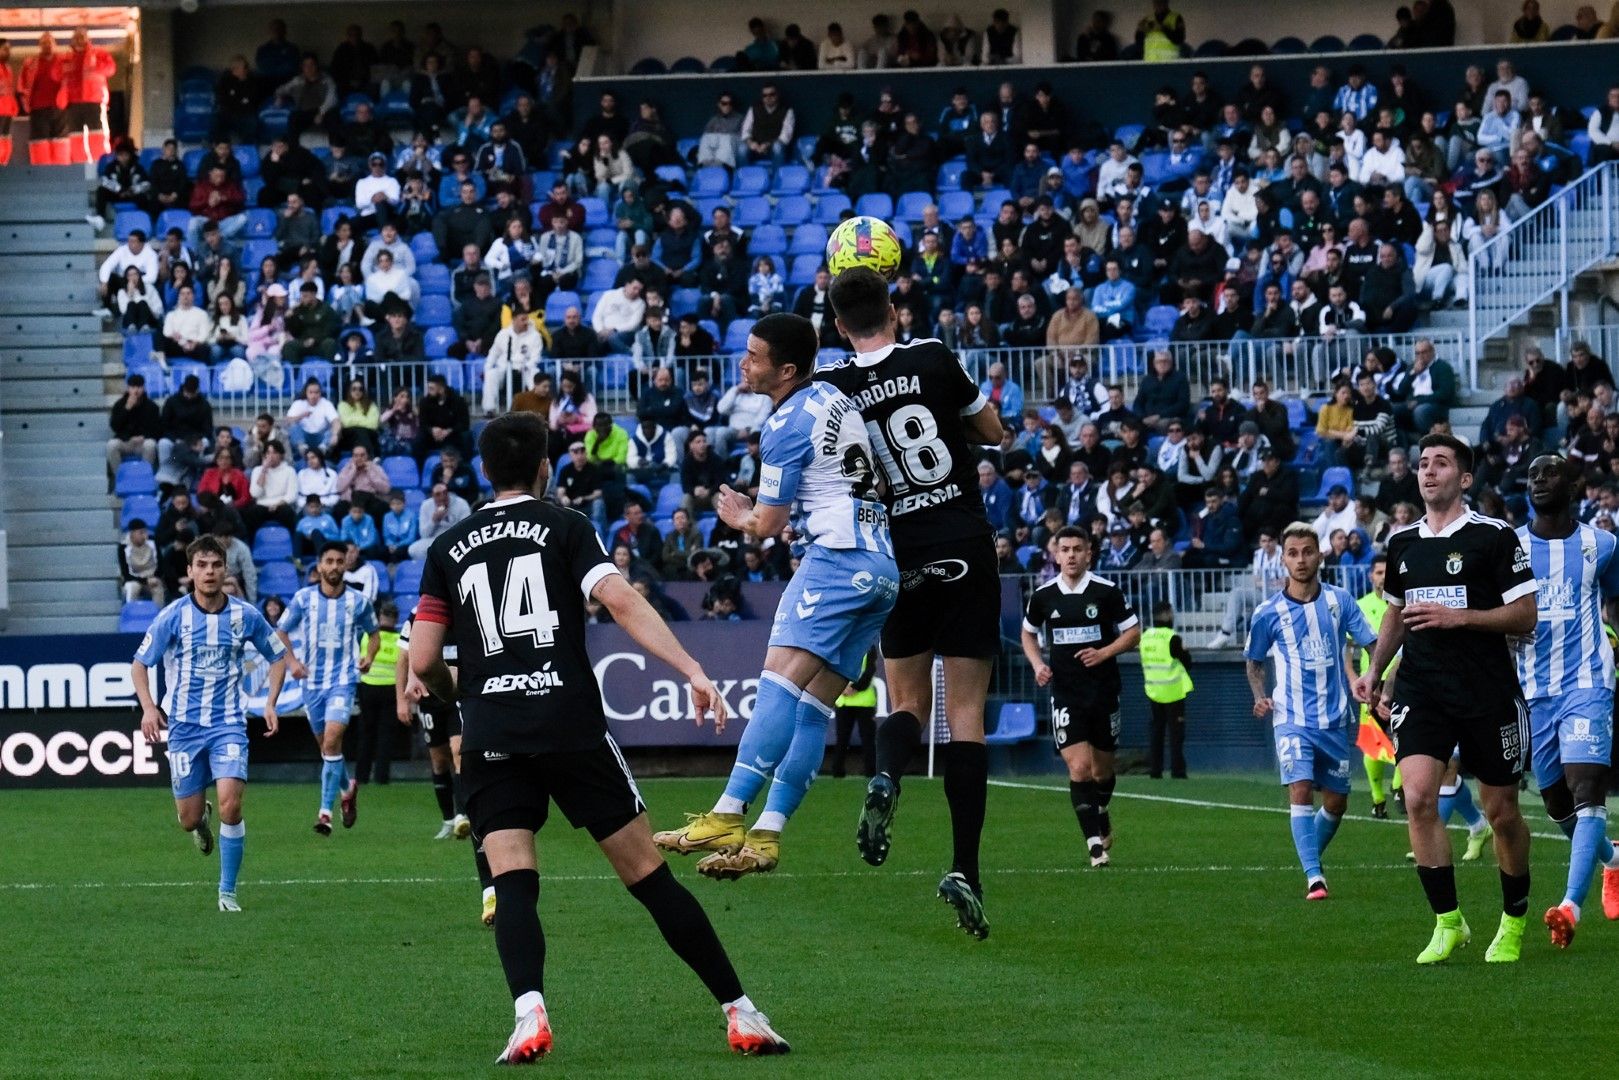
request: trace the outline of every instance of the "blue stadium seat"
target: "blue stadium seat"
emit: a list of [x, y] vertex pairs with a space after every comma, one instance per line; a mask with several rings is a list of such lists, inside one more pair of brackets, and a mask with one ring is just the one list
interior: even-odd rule
[[146, 387], [149, 397], [158, 398], [167, 395], [171, 389], [168, 380], [167, 374], [159, 364], [153, 361], [148, 361], [128, 365], [127, 370], [129, 374], [141, 374], [146, 380]]
[[709, 72], [730, 72], [736, 70], [736, 57], [732, 54], [727, 54], [718, 57], [709, 64]]
[[924, 191], [902, 193], [894, 207], [893, 216], [901, 220], [912, 222], [921, 222], [924, 208], [934, 204], [933, 193]]
[[997, 214], [1002, 204], [1008, 201], [1014, 201], [1009, 190], [1005, 188], [990, 188], [983, 191], [980, 197], [980, 204], [988, 214]]
[[210, 386], [210, 372], [207, 365], [197, 361], [183, 360], [176, 359], [169, 362], [170, 374], [170, 380], [173, 385], [178, 386], [189, 376], [195, 375], [198, 379], [205, 392]]
[[685, 56], [679, 58], [669, 65], [669, 74], [700, 74], [706, 71], [706, 67], [700, 59], [690, 56]]
[[153, 240], [162, 237], [172, 228], [178, 228], [184, 233], [188, 227], [191, 216], [188, 210], [172, 209], [161, 212], [156, 220]]
[[580, 283], [580, 291], [594, 293], [613, 288], [619, 266], [615, 260], [598, 258], [587, 263]]
[[972, 215], [975, 208], [974, 197], [971, 192], [956, 190], [940, 191], [939, 204], [941, 219], [953, 226], [963, 218]]
[[861, 196], [855, 207], [856, 214], [863, 216], [872, 216], [888, 222], [895, 216], [893, 199], [885, 193], [873, 192]]
[[695, 170], [689, 191], [694, 198], [719, 197], [727, 194], [730, 186], [730, 177], [723, 166], [705, 166]]
[[152, 600], [124, 601], [120, 611], [118, 625], [118, 633], [136, 633], [145, 634], [159, 613], [158, 605]]
[[272, 239], [261, 238], [247, 240], [242, 249], [242, 266], [256, 269], [260, 266], [265, 258], [275, 255], [278, 250], [278, 244]]
[[779, 199], [773, 210], [771, 219], [774, 224], [785, 226], [798, 226], [809, 222], [813, 209], [808, 199], [803, 196], [784, 196]]
[[244, 180], [256, 178], [260, 175], [260, 156], [257, 147], [253, 145], [238, 145], [233, 148], [233, 152], [238, 162]]
[[427, 359], [436, 360], [447, 358], [450, 354], [449, 349], [458, 340], [456, 332], [451, 326], [435, 326], [427, 329], [424, 338], [425, 352]]
[[298, 591], [302, 584], [298, 570], [288, 561], [272, 561], [259, 568], [257, 587], [260, 597], [276, 596], [285, 600]]
[[1287, 413], [1290, 428], [1294, 430], [1304, 430], [1308, 421], [1308, 414], [1305, 404], [1301, 399], [1294, 397], [1285, 397], [1282, 401]]
[[262, 208], [254, 208], [247, 211], [247, 222], [245, 234], [249, 239], [274, 238], [278, 221], [278, 215], [274, 210]]
[[299, 366], [295, 384], [301, 388], [312, 379], [321, 385], [325, 392], [329, 393], [336, 373], [332, 361], [316, 359], [306, 361]]
[[322, 213], [320, 227], [323, 235], [335, 232], [339, 220], [345, 217], [353, 217], [354, 213], [353, 208], [346, 206], [335, 206], [326, 208]]
[[410, 559], [399, 563], [394, 571], [393, 590], [396, 594], [403, 593], [412, 593], [419, 594], [422, 576], [425, 565], [423, 560]]
[[615, 229], [608, 227], [587, 229], [584, 240], [587, 258], [614, 258], [618, 233]]
[[769, 200], [761, 194], [740, 199], [733, 211], [733, 222], [738, 228], [749, 229], [762, 225], [770, 220], [772, 209]]
[[830, 227], [836, 225], [840, 220], [840, 216], [843, 211], [851, 208], [851, 203], [847, 196], [840, 193], [833, 193], [819, 197], [812, 220], [817, 223]]
[[418, 263], [415, 276], [423, 296], [433, 295], [449, 297], [452, 289], [452, 280], [449, 268], [438, 262]]
[[734, 199], [765, 195], [770, 187], [770, 170], [767, 166], [755, 164], [738, 167], [732, 179], [730, 193]]
[[1302, 39], [1295, 36], [1286, 36], [1275, 41], [1271, 47], [1271, 53], [1278, 54], [1303, 53], [1308, 51], [1307, 45]]
[[987, 745], [1010, 745], [1035, 737], [1035, 708], [1032, 703], [1002, 703], [998, 716], [998, 721], [994, 731], [986, 734], [985, 741]]
[[822, 264], [823, 254], [818, 252], [794, 255], [786, 282], [789, 287], [800, 287], [812, 284], [816, 273]]
[[448, 297], [441, 295], [424, 295], [420, 299], [415, 312], [415, 321], [419, 327], [427, 328], [450, 326], [452, 321], [452, 310]]
[[583, 321], [587, 324], [591, 324], [597, 307], [601, 299], [602, 294], [598, 292], [590, 294], [585, 298], [585, 305], [582, 311], [582, 315]]
[[367, 559], [366, 564], [375, 570], [377, 578], [379, 595], [393, 595], [394, 589], [389, 574], [387, 565], [382, 561], [375, 559]]
[[199, 147], [184, 152], [182, 156], [182, 165], [187, 176], [193, 179], [197, 179], [197, 171], [206, 152], [203, 148]]
[[1352, 38], [1348, 43], [1347, 48], [1351, 51], [1379, 51], [1385, 48], [1385, 42], [1375, 34], [1363, 33]]
[[676, 318], [696, 311], [701, 298], [700, 290], [693, 288], [677, 288], [671, 291], [670, 302], [670, 311], [672, 316]]
[[265, 141], [287, 133], [290, 127], [291, 110], [278, 105], [272, 105], [260, 110], [258, 116], [259, 134]]
[[786, 233], [780, 225], [761, 224], [755, 230], [749, 241], [748, 250], [750, 256], [771, 255], [780, 255], [786, 253], [788, 245]]
[[157, 489], [153, 467], [143, 459], [125, 460], [119, 465], [116, 473], [114, 493], [121, 498], [140, 495], [154, 495]]
[[1352, 470], [1344, 466], [1334, 466], [1323, 470], [1315, 497], [1315, 501], [1324, 501], [1330, 489], [1335, 485], [1343, 485], [1352, 498], [1355, 493], [1355, 482]]
[[804, 165], [782, 165], [776, 172], [770, 193], [778, 196], [801, 195], [808, 190], [810, 179], [810, 170]]
[[595, 228], [612, 227], [613, 223], [612, 217], [604, 200], [594, 197], [587, 196], [578, 200], [585, 213], [585, 224], [587, 229]]
[[667, 67], [663, 61], [654, 57], [644, 57], [636, 62], [629, 71], [630, 75], [643, 76], [662, 75], [667, 73]]
[[896, 219], [890, 223], [903, 249], [908, 252], [914, 248], [912, 229], [905, 221]]
[[660, 515], [671, 514], [680, 507], [684, 493], [679, 482], [671, 481], [659, 489], [656, 503], [653, 510], [653, 515]]
[[357, 107], [363, 103], [375, 107], [376, 102], [370, 95], [362, 93], [351, 93], [345, 98], [340, 107], [340, 116], [345, 122], [353, 120], [356, 114]]
[[746, 318], [738, 318], [729, 323], [725, 332], [722, 349], [727, 352], [739, 352], [745, 350], [747, 346], [747, 339], [751, 331], [754, 320]]
[[408, 125], [414, 121], [414, 113], [408, 88], [390, 89], [382, 98], [379, 107], [378, 114], [383, 121], [391, 125]]
[[801, 135], [794, 141], [798, 159], [805, 164], [813, 164], [813, 156], [819, 139], [813, 135]]
[[391, 455], [381, 459], [381, 465], [391, 484], [396, 488], [405, 489], [416, 486], [419, 480], [419, 473], [412, 457], [401, 455]]
[[157, 497], [150, 495], [133, 495], [124, 500], [120, 513], [120, 528], [127, 530], [131, 521], [138, 519], [145, 521], [148, 525], [155, 527], [161, 512]]
[[410, 247], [418, 265], [437, 261], [440, 255], [435, 238], [431, 232], [424, 231], [416, 234], [411, 238]]
[[[154, 345], [152, 333], [135, 333], [123, 337], [122, 356], [126, 370], [133, 370], [136, 365], [151, 363]], [[149, 385], [148, 394], [153, 393]]]
[[724, 196], [707, 196], [705, 197], [694, 197], [691, 201], [698, 214], [701, 223], [706, 223], [712, 220], [713, 210], [721, 208], [730, 209], [730, 201]]
[[960, 161], [950, 161], [941, 165], [936, 176], [936, 190], [941, 193], [960, 190], [962, 177], [966, 169], [965, 163]]
[[1345, 43], [1340, 37], [1330, 34], [1319, 36], [1310, 45], [1310, 52], [1314, 53], [1345, 52]]
[[146, 212], [138, 210], [121, 210], [116, 213], [113, 222], [114, 237], [121, 243], [127, 240], [132, 230], [140, 230], [150, 239], [152, 235], [152, 219]]
[[812, 254], [818, 257], [823, 256], [828, 237], [828, 231], [825, 226], [817, 224], [800, 224], [794, 230], [787, 251], [789, 255], [805, 255]]
[[597, 361], [600, 384], [597, 389], [622, 390], [628, 388], [630, 373], [636, 367], [633, 356], [626, 354], [613, 354], [601, 358]]
[[1156, 187], [1164, 180], [1171, 177], [1169, 166], [1169, 151], [1161, 149], [1141, 153], [1139, 158], [1143, 168], [1143, 182], [1150, 187]]
[[1201, 58], [1215, 58], [1225, 56], [1228, 50], [1228, 44], [1220, 39], [1207, 39], [1194, 49], [1194, 57]]
[[[685, 187], [686, 181], [686, 170], [682, 165], [658, 165], [654, 170], [656, 178], [671, 186]], [[534, 188], [535, 192], [545, 189]]]
[[1178, 317], [1178, 310], [1175, 306], [1160, 304], [1149, 308], [1143, 321], [1143, 332], [1148, 340], [1167, 339]]
[[545, 322], [560, 324], [568, 307], [575, 306], [583, 307], [583, 303], [578, 293], [570, 290], [557, 290], [548, 297], [545, 306]]
[[1145, 129], [1144, 125], [1138, 124], [1125, 124], [1115, 129], [1114, 138], [1122, 142], [1126, 149], [1133, 150]]

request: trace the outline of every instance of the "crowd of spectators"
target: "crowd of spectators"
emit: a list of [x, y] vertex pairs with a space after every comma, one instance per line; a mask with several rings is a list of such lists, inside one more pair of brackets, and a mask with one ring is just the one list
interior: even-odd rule
[[[1162, 86], [1136, 129], [1103, 132], [1045, 81], [1023, 89], [1009, 79], [983, 104], [958, 89], [937, 113], [885, 86], [868, 111], [846, 94], [820, 134], [803, 133], [783, 87], [765, 81], [750, 104], [723, 88], [705, 130], [675, 136], [649, 99], [630, 115], [611, 92], [577, 126], [564, 125], [567, 75], [582, 33], [573, 23], [507, 64], [427, 30], [418, 46], [397, 22], [376, 50], [351, 26], [329, 65], [286, 41], [284, 27], [219, 79], [219, 126], [209, 145], [186, 155], [172, 139], [152, 158], [126, 142], [102, 168], [98, 212], [132, 204], [171, 223], [154, 236], [134, 227], [100, 267], [105, 310], [129, 335], [151, 335], [153, 362], [136, 362], [110, 421], [109, 480], [132, 458], [148, 463], [162, 504], [148, 539], [126, 543], [122, 587], [138, 596], [182, 588], [172, 554], [189, 531], [228, 534], [250, 555], [266, 527], [287, 531], [293, 559], [331, 537], [352, 542], [356, 564], [406, 565], [483, 497], [471, 455], [477, 422], [507, 407], [545, 415], [553, 432], [554, 497], [590, 516], [634, 580], [771, 580], [791, 573], [785, 539], [750, 546], [709, 512], [717, 486], [757, 487], [759, 430], [770, 402], [734, 383], [735, 324], [781, 308], [809, 316], [828, 350], [841, 349], [819, 256], [825, 225], [776, 213], [840, 198], [924, 196], [898, 224], [909, 250], [894, 293], [901, 340], [935, 335], [958, 350], [1009, 428], [979, 470], [1006, 572], [1051, 574], [1045, 540], [1065, 523], [1097, 534], [1102, 569], [1237, 568], [1318, 494], [1340, 516], [1410, 475], [1401, 448], [1447, 422], [1457, 377], [1426, 340], [1390, 347], [1371, 335], [1412, 330], [1430, 309], [1467, 302], [1467, 258], [1581, 167], [1561, 111], [1502, 60], [1492, 82], [1470, 67], [1454, 95], [1424, 88], [1400, 67], [1375, 86], [1359, 66], [1316, 68], [1306, 89], [1276, 87], [1258, 63], [1227, 96], [1199, 71], [1184, 88]], [[1301, 409], [1296, 390], [1229, 372], [1197, 385], [1159, 348], [1131, 397], [1091, 372], [1084, 346], [1118, 340], [1233, 341], [1313, 359], [1333, 395]], [[932, 49], [985, 63], [1016, 62], [1017, 30], [999, 11], [967, 54], [908, 15], [893, 36], [895, 67]], [[212, 416], [211, 397], [260, 389], [292, 399], [239, 434]], [[1371, 517], [1323, 533], [1336, 564], [1369, 560], [1387, 532]], [[1595, 385], [1559, 428], [1582, 453], [1603, 453]], [[260, 153], [253, 124], [266, 89], [295, 116]], [[744, 169], [758, 164], [768, 183], [801, 168], [800, 187], [738, 198]], [[828, 51], [755, 37], [759, 67]], [[445, 357], [470, 367], [420, 378], [360, 376]], [[1610, 144], [1619, 89], [1589, 123], [1591, 156]], [[406, 125], [383, 120], [370, 101], [409, 91]], [[628, 376], [606, 408], [604, 355], [627, 359]], [[789, 239], [815, 237], [809, 267], [785, 273]], [[1343, 492], [1315, 488], [1324, 469], [1345, 466]], [[713, 165], [733, 198], [698, 194]], [[159, 408], [145, 393], [149, 377], [173, 387]]]

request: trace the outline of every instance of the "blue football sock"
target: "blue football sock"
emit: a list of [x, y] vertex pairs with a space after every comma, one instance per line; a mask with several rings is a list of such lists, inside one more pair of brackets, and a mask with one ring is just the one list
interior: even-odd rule
[[337, 801], [345, 784], [342, 756], [330, 757], [323, 756], [323, 764], [321, 776], [321, 808], [329, 813]]
[[833, 709], [805, 693], [802, 697], [796, 711], [794, 734], [788, 750], [777, 769], [767, 797], [765, 813], [755, 825], [776, 832], [798, 808], [816, 777], [824, 756], [827, 728], [834, 715]]
[[1308, 880], [1313, 880], [1322, 877], [1317, 839], [1314, 807], [1310, 806], [1292, 805], [1290, 809], [1291, 817], [1290, 821], [1295, 847], [1302, 867]]
[[752, 717], [740, 738], [736, 760], [724, 793], [725, 799], [744, 804], [751, 803], [786, 755], [793, 740], [796, 724], [795, 717], [802, 691], [783, 677], [768, 671], [761, 674]]
[[1442, 822], [1448, 824], [1453, 813], [1459, 814], [1470, 831], [1476, 831], [1484, 821], [1473, 800], [1469, 788], [1465, 781], [1459, 781], [1454, 793], [1448, 795], [1441, 793], [1439, 801], [1439, 814]]
[[1317, 850], [1318, 856], [1323, 855], [1337, 832], [1341, 821], [1341, 815], [1331, 814], [1323, 807], [1317, 811], [1314, 817], [1314, 822]]
[[1599, 855], [1599, 849], [1606, 840], [1607, 811], [1605, 806], [1588, 806], [1577, 809], [1572, 843], [1565, 901], [1570, 901], [1577, 907], [1583, 905], [1590, 887]]
[[238, 876], [244, 852], [245, 838], [245, 822], [239, 822], [235, 824], [220, 824], [218, 832], [221, 862], [219, 892], [235, 894]]

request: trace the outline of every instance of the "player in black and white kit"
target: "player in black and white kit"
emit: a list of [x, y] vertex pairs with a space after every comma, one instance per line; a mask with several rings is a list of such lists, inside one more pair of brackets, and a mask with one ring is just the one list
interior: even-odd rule
[[1431, 942], [1418, 958], [1420, 965], [1442, 962], [1471, 937], [1459, 910], [1450, 842], [1437, 811], [1439, 789], [1454, 750], [1479, 782], [1481, 801], [1492, 828], [1500, 871], [1504, 913], [1499, 931], [1485, 958], [1492, 962], [1517, 961], [1529, 897], [1529, 833], [1518, 805], [1518, 785], [1531, 749], [1527, 714], [1507, 636], [1533, 633], [1537, 625], [1536, 584], [1528, 556], [1510, 524], [1469, 511], [1461, 495], [1472, 483], [1472, 450], [1449, 435], [1427, 435], [1419, 444], [1418, 481], [1427, 514], [1389, 537], [1384, 590], [1389, 603], [1367, 671], [1354, 683], [1355, 696], [1364, 703], [1379, 701], [1381, 674], [1404, 646], [1391, 701], [1390, 730], [1403, 777], [1410, 839], [1419, 877], [1438, 921]]
[[[1021, 636], [1023, 650], [1041, 686], [1051, 686], [1053, 741], [1069, 770], [1071, 800], [1094, 868], [1108, 865], [1112, 822], [1107, 808], [1116, 782], [1113, 765], [1120, 728], [1121, 680], [1116, 657], [1138, 645], [1141, 635], [1138, 618], [1130, 602], [1114, 582], [1091, 573], [1092, 539], [1086, 531], [1069, 525], [1055, 532], [1059, 575], [1034, 591], [1027, 605]], [[1043, 633], [1049, 646], [1050, 665], [1041, 656], [1040, 637]]]
[[[547, 427], [536, 415], [514, 412], [488, 423], [478, 439], [484, 474], [496, 491], [495, 499], [435, 540], [427, 555], [410, 650], [410, 667], [431, 694], [460, 704], [463, 727], [463, 775], [474, 836], [484, 844], [494, 875], [496, 945], [516, 1007], [516, 1027], [497, 1063], [530, 1062], [551, 1050], [552, 1034], [542, 994], [545, 944], [536, 909], [539, 887], [533, 843], [553, 800], [572, 825], [589, 831], [626, 887], [648, 910], [671, 948], [696, 972], [723, 1008], [731, 1048], [742, 1053], [780, 1053], [789, 1048], [748, 998], [705, 912], [673, 875], [654, 846], [641, 797], [621, 753], [607, 731], [600, 693], [585, 645], [585, 601], [597, 599], [632, 640], [685, 677], [698, 720], [712, 707], [717, 728], [724, 728], [726, 705], [701, 667], [686, 653], [665, 623], [614, 567], [587, 517], [535, 498], [548, 479]], [[442, 660], [445, 642], [454, 641], [459, 655], [459, 687]]]
[[900, 595], [881, 636], [890, 712], [877, 734], [877, 776], [870, 782], [857, 833], [857, 847], [868, 864], [881, 865], [887, 857], [900, 780], [920, 740], [922, 717], [932, 716], [933, 656], [943, 656], [946, 716], [952, 738], [944, 750], [944, 788], [952, 819], [953, 862], [938, 891], [955, 908], [961, 928], [979, 939], [988, 935], [979, 876], [979, 852], [987, 793], [987, 753], [984, 741], [984, 707], [994, 660], [999, 651], [1000, 582], [992, 535], [976, 480], [977, 446], [999, 445], [1002, 431], [1001, 419], [950, 349], [932, 337], [898, 346], [894, 333], [897, 318], [883, 277], [858, 266], [837, 275], [829, 292], [838, 327], [854, 346], [857, 356], [820, 374], [845, 393], [863, 416], [887, 489], [884, 495], [901, 578]]

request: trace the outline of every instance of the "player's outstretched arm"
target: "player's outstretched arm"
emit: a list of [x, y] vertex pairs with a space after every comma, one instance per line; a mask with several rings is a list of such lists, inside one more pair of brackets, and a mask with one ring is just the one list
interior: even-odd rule
[[270, 665], [268, 673], [267, 700], [264, 712], [264, 717], [268, 736], [273, 736], [278, 732], [279, 724], [276, 706], [287, 672], [289, 654], [283, 654], [275, 659]]
[[689, 682], [696, 712], [695, 721], [701, 727], [706, 710], [713, 709], [716, 732], [723, 732], [727, 718], [725, 702], [701, 667], [680, 644], [671, 629], [649, 604], [620, 574], [614, 573], [603, 578], [592, 590], [592, 596], [610, 612], [615, 622], [635, 641], [654, 656], [671, 667]]
[[717, 515], [733, 528], [759, 539], [778, 536], [788, 522], [790, 508], [786, 505], [755, 504], [748, 496], [734, 490], [728, 485], [721, 485], [716, 504]]

